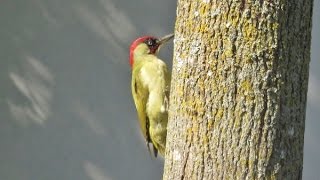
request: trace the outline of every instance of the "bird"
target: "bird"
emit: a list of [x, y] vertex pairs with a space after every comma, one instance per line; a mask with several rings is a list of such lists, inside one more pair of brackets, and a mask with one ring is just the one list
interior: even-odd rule
[[153, 155], [157, 158], [158, 152], [164, 157], [165, 153], [168, 116], [169, 97], [170, 89], [170, 73], [168, 70], [166, 63], [157, 57], [159, 51], [162, 45], [164, 44], [174, 37], [174, 34], [169, 34], [161, 38], [159, 38], [152, 36], [146, 36], [140, 37], [133, 41], [130, 47], [129, 61], [132, 71], [131, 90], [138, 117], [140, 128], [145, 139], [149, 153], [151, 153], [150, 148], [150, 143], [153, 145]]

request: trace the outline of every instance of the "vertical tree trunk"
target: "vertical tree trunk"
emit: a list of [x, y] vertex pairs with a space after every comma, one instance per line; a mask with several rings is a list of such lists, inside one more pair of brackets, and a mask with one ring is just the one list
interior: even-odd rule
[[313, 0], [307, 0], [241, 1], [195, 0], [178, 0], [177, 17], [175, 29], [174, 58], [172, 78], [167, 142], [164, 175], [164, 179], [170, 180], [176, 179], [301, 179], [302, 175], [306, 98], [308, 79], [310, 54], [311, 22]]

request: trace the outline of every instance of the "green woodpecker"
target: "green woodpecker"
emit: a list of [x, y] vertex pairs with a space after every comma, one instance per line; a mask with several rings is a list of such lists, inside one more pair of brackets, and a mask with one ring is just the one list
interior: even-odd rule
[[148, 149], [150, 153], [149, 143], [152, 143], [153, 147], [153, 152], [156, 158], [158, 151], [163, 157], [165, 152], [168, 115], [168, 109], [170, 85], [170, 74], [165, 63], [156, 56], [159, 51], [160, 47], [174, 36], [172, 33], [159, 39], [152, 36], [146, 36], [138, 38], [131, 44], [129, 61], [132, 69], [132, 81], [131, 83], [132, 93], [138, 116], [140, 127], [147, 144]]

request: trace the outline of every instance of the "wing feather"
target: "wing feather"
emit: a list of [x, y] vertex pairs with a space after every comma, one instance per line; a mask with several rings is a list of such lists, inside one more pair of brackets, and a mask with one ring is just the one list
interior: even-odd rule
[[150, 142], [150, 136], [148, 130], [148, 124], [149, 124], [146, 111], [146, 105], [148, 100], [148, 96], [149, 94], [148, 89], [144, 87], [139, 77], [139, 74], [134, 74], [138, 72], [134, 71], [133, 73], [134, 73], [132, 77], [132, 93], [138, 116], [139, 120], [139, 124], [143, 134], [144, 138], [149, 142]]
[[[134, 67], [132, 73], [132, 83], [131, 85], [133, 98], [135, 103], [138, 115], [140, 127], [144, 137], [146, 139], [149, 152], [150, 152], [149, 142], [153, 144], [153, 152], [155, 157], [157, 157], [158, 149], [159, 147], [155, 144], [154, 139], [151, 139], [150, 134], [150, 124], [148, 114], [150, 111], [148, 105], [148, 101], [150, 103], [149, 94], [155, 91], [161, 95], [161, 93], [165, 93], [163, 99], [164, 97], [164, 104], [165, 110], [168, 110], [169, 99], [170, 83], [170, 75], [167, 70], [166, 66], [161, 60], [155, 61], [154, 57], [151, 60], [143, 59], [144, 61], [137, 62]], [[153, 77], [159, 77], [159, 76], [164, 78], [156, 79]], [[165, 91], [158, 92], [159, 88]], [[147, 113], [147, 108], [149, 111]], [[161, 153], [164, 154], [164, 152]]]

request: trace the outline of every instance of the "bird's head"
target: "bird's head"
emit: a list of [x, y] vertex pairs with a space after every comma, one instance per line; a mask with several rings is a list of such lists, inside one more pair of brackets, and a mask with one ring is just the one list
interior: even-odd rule
[[162, 45], [169, 40], [174, 37], [174, 34], [170, 34], [160, 38], [159, 38], [152, 36], [146, 36], [140, 37], [134, 41], [133, 42], [130, 47], [130, 51], [129, 60], [130, 66], [133, 67], [134, 60], [134, 56], [136, 55], [151, 54], [156, 54], [159, 50]]

